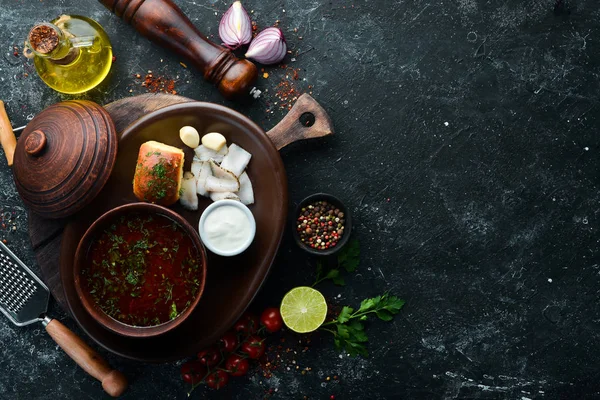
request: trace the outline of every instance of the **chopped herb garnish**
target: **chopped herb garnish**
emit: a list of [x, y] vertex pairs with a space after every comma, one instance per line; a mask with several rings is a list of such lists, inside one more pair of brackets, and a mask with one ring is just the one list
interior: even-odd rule
[[129, 272], [129, 273], [126, 278], [127, 282], [134, 286], [138, 284], [139, 280], [137, 276], [133, 272]]

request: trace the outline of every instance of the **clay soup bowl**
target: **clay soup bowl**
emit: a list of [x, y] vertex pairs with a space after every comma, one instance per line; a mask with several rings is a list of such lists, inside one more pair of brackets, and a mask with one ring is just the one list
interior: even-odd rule
[[[147, 338], [161, 335], [174, 329], [181, 324], [192, 314], [204, 291], [207, 266], [207, 259], [205, 250], [196, 230], [182, 217], [174, 211], [158, 205], [147, 203], [130, 203], [109, 210], [97, 219], [87, 230], [79, 242], [75, 255], [74, 266], [74, 286], [81, 302], [86, 311], [103, 327], [120, 335], [135, 338]], [[198, 253], [199, 261], [199, 276], [200, 284], [198, 293], [186, 310], [174, 319], [158, 325], [142, 327], [128, 325], [110, 317], [97, 306], [90, 293], [85, 290], [82, 284], [82, 271], [90, 261], [88, 254], [91, 246], [106, 227], [118, 217], [129, 215], [137, 212], [163, 216], [178, 224], [191, 240]]]

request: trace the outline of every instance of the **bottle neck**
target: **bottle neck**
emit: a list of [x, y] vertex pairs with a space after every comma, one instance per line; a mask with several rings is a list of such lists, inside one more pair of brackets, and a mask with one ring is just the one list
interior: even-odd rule
[[78, 47], [73, 46], [72, 39], [72, 35], [64, 31], [55, 25], [48, 23], [44, 23], [36, 25], [32, 28], [28, 36], [27, 46], [33, 53], [36, 56], [47, 59], [58, 64], [67, 64], [73, 61], [79, 53]]

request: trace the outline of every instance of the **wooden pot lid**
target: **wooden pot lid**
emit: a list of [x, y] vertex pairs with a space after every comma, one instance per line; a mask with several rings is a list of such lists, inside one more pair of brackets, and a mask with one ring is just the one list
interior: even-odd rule
[[108, 113], [99, 105], [91, 101], [75, 100], [54, 104], [37, 115], [26, 127], [17, 143], [14, 159], [13, 173], [17, 189], [25, 204], [38, 214], [47, 218], [59, 218], [68, 216], [78, 211], [91, 201], [100, 191], [110, 176], [116, 157], [118, 141], [115, 126]]

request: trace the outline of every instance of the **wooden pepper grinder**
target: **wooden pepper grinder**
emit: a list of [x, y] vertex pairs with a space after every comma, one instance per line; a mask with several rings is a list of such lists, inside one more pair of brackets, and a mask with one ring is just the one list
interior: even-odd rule
[[239, 60], [227, 49], [213, 43], [206, 39], [176, 5], [170, 0], [98, 0], [107, 8], [132, 26], [145, 37], [187, 59], [203, 73], [205, 79], [217, 85], [221, 93], [228, 99], [248, 95], [257, 76], [257, 68], [253, 63], [247, 60]]

